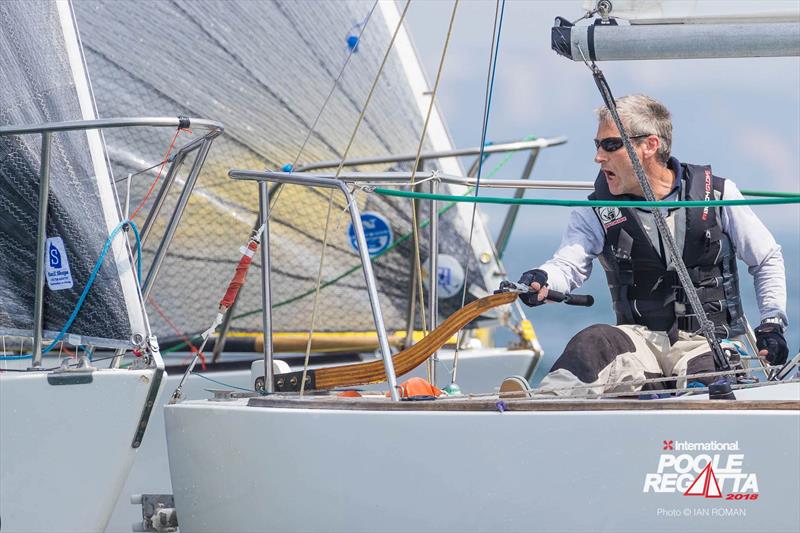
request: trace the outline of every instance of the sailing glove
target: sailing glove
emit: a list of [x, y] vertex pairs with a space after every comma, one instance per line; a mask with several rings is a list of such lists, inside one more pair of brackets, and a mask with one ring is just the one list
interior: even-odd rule
[[758, 351], [765, 350], [769, 351], [766, 357], [769, 363], [773, 365], [781, 365], [785, 363], [788, 357], [788, 347], [783, 334], [783, 328], [780, 324], [774, 323], [763, 323], [755, 329], [756, 341]]
[[[523, 273], [518, 282], [529, 287], [532, 283], [536, 282], [542, 287], [547, 285], [548, 276], [546, 272], [540, 269], [534, 269]], [[545, 300], [539, 301], [537, 292], [529, 292], [527, 293], [521, 293], [519, 296], [520, 300], [526, 305], [530, 307], [538, 306], [547, 302]]]

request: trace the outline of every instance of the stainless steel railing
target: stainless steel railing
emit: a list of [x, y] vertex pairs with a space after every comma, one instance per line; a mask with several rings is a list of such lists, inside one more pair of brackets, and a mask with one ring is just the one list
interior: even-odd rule
[[[179, 168], [189, 153], [199, 150], [192, 166], [147, 275], [141, 286], [142, 306], [146, 300], [195, 184], [213, 140], [225, 130], [220, 122], [182, 117], [145, 117], [70, 121], [23, 126], [12, 126], [0, 127], [0, 136], [39, 134], [41, 138], [41, 149], [36, 267], [33, 324], [33, 345], [31, 370], [41, 370], [42, 358], [44, 287], [45, 277], [45, 252], [50, 173], [50, 158], [52, 134], [58, 132], [139, 127], [199, 128], [207, 131], [204, 135], [180, 148], [173, 158], [165, 179], [142, 229], [141, 241], [146, 239], [169, 191]], [[147, 348], [154, 374], [131, 445], [134, 449], [140, 446], [163, 378], [164, 364], [159, 352], [158, 345], [145, 319], [146, 338], [142, 341]], [[124, 350], [118, 350], [111, 363], [111, 367], [117, 367]]]

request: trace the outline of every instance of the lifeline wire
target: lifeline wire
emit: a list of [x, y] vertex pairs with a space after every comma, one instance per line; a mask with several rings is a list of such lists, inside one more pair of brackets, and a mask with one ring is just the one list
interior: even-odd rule
[[[420, 199], [431, 199], [448, 202], [448, 205], [436, 211], [441, 216], [459, 202], [498, 204], [514, 204], [571, 207], [583, 206], [596, 207], [610, 206], [621, 207], [655, 208], [676, 207], [731, 206], [777, 204], [800, 204], [800, 194], [790, 193], [742, 190], [742, 194], [756, 196], [774, 196], [774, 199], [687, 201], [680, 202], [672, 201], [649, 202], [645, 201], [612, 201], [568, 200], [469, 196], [473, 191], [472, 187], [462, 196], [411, 192], [380, 188], [375, 188], [368, 191], [387, 196], [412, 197]], [[313, 289], [276, 303], [273, 307], [279, 307], [291, 303], [314, 293]], [[323, 284], [323, 288], [334, 284], [361, 268], [357, 266], [346, 271]], [[391, 251], [411, 237], [411, 232], [400, 237], [386, 250], [372, 259], [375, 259]], [[232, 320], [240, 319], [262, 311], [260, 308], [234, 316]], [[183, 343], [165, 350], [161, 353], [171, 353], [187, 345]], [[426, 228], [430, 220], [425, 220], [420, 224], [420, 228]], [[198, 339], [200, 331], [190, 335], [191, 339]], [[505, 161], [499, 164], [497, 169], [503, 165]]]
[[[583, 394], [564, 396], [559, 396], [559, 399], [566, 399], [586, 397], [600, 397], [629, 396], [633, 394], [657, 394], [671, 391], [686, 392], [703, 392], [708, 387], [686, 387], [682, 388], [639, 391], [608, 392], [594, 393], [588, 390], [597, 387], [612, 387], [618, 385], [626, 386], [665, 383], [680, 380], [690, 381], [699, 378], [707, 378], [729, 376], [735, 376], [741, 374], [749, 374], [762, 371], [762, 368], [748, 368], [746, 369], [736, 369], [721, 371], [705, 372], [674, 376], [635, 379], [619, 382], [610, 382], [552, 387], [529, 388], [524, 391], [517, 392], [509, 394], [540, 394], [555, 393], [559, 391], [575, 391], [587, 389]], [[497, 392], [469, 394], [473, 398], [497, 396]], [[780, 365], [765, 365], [764, 369], [771, 369], [780, 368]], [[763, 382], [763, 385], [770, 385], [772, 382]]]
[[244, 388], [229, 384], [216, 380], [198, 372], [194, 372], [193, 374], [211, 382], [230, 388], [250, 392], [254, 392], [254, 389], [250, 389]]
[[[476, 203], [532, 205], [570, 207], [633, 207], [647, 209], [670, 208], [676, 207], [681, 208], [717, 206], [773, 205], [780, 204], [800, 204], [800, 195], [789, 193], [774, 193], [780, 197], [765, 199], [670, 201], [658, 201], [596, 200], [568, 200], [529, 198], [490, 197], [482, 196], [462, 196], [422, 193], [381, 188], [377, 187], [370, 192], [387, 196], [408, 197], [453, 202]], [[762, 193], [764, 197], [768, 193]]]
[[[487, 130], [494, 84], [494, 78], [496, 70], [496, 64], [499, 48], [505, 4], [505, 0], [503, 0], [498, 23], [498, 11], [499, 3], [496, 1], [495, 17], [492, 40], [493, 44], [490, 51], [489, 68], [487, 75], [486, 97], [484, 111], [480, 146], [479, 161], [476, 178], [475, 196], [478, 196], [479, 190]], [[466, 295], [468, 286], [470, 257], [469, 253], [472, 249], [472, 244], [476, 214], [477, 214], [477, 204], [474, 204], [472, 212], [465, 265], [464, 285], [462, 291], [461, 308], [465, 306]], [[463, 329], [458, 332], [454, 354], [451, 384], [455, 384], [458, 365], [459, 348], [463, 337]]]
[[[390, 246], [372, 258], [374, 260], [387, 254], [408, 240], [412, 236], [411, 231], [397, 238]], [[360, 264], [347, 270], [322, 284], [321, 288], [325, 288], [334, 284], [360, 269]], [[273, 308], [279, 307], [290, 304], [314, 293], [315, 289], [311, 289], [302, 293], [290, 297], [280, 302], [273, 304]], [[498, 172], [514, 157], [514, 153], [510, 153], [490, 171], [486, 178], [491, 178]], [[169, 348], [161, 351], [162, 355], [177, 351], [189, 345], [184, 341]], [[232, 321], [247, 317], [263, 311], [262, 309], [255, 309], [237, 315], [231, 318]], [[452, 209], [458, 202], [451, 201], [436, 212], [440, 216]], [[189, 335], [191, 341], [199, 339], [202, 332], [195, 332]], [[420, 229], [427, 227], [430, 223], [430, 218], [421, 221]], [[473, 192], [473, 188], [469, 188], [463, 195], [468, 196]], [[461, 198], [455, 196], [452, 198]]]
[[[312, 340], [314, 331], [324, 263], [329, 233], [330, 216], [332, 210], [334, 189], [331, 189], [329, 196], [328, 207], [317, 280], [313, 301], [310, 327], [306, 349], [300, 391], [301, 398], [304, 394], [305, 385], [309, 363]], [[398, 34], [401, 28], [411, 0], [407, 0], [395, 30], [393, 34], [371, 87], [336, 172], [336, 179], [340, 176], [342, 169], [364, 117]]]

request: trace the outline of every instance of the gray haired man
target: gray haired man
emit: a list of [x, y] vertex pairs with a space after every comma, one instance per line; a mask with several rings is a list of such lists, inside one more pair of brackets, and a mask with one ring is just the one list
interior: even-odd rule
[[[583, 330], [573, 337], [540, 386], [556, 390], [556, 394], [618, 392], [666, 389], [664, 381], [636, 385], [629, 382], [648, 378], [676, 376], [678, 386], [686, 386], [685, 376], [715, 371], [712, 354], [684, 293], [649, 210], [635, 208], [589, 207], [573, 210], [560, 246], [552, 258], [536, 269], [525, 272], [519, 280], [535, 291], [522, 296], [523, 302], [532, 307], [544, 303], [549, 288], [568, 293], [582, 285], [591, 274], [593, 260], [598, 257], [607, 277], [618, 325], [595, 324]], [[756, 332], [759, 354], [775, 365], [786, 361], [789, 352], [783, 334], [787, 324], [785, 271], [781, 249], [769, 231], [748, 206], [724, 207], [673, 208], [663, 211], [708, 318], [713, 321], [718, 338], [729, 338], [745, 333], [735, 259], [742, 259], [753, 276], [762, 321]], [[710, 167], [682, 163], [670, 155], [672, 140], [671, 115], [664, 105], [645, 95], [620, 97], [615, 104], [657, 200], [742, 199], [742, 195], [733, 182], [713, 175]], [[607, 108], [599, 109], [595, 162], [601, 166], [590, 200], [642, 200], [643, 193], [630, 160]], [[707, 384], [716, 378], [700, 377], [691, 379]], [[571, 390], [574, 385], [589, 385]]]

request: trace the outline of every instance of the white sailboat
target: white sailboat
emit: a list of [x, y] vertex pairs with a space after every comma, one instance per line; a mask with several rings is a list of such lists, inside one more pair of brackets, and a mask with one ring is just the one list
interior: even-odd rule
[[[147, 430], [152, 409], [163, 387], [164, 365], [147, 320], [118, 201], [105, 156], [101, 129], [127, 127], [178, 127], [181, 123], [212, 132], [195, 144], [207, 148], [222, 126], [208, 121], [171, 118], [97, 120], [71, 5], [67, 2], [4, 2], [0, 7], [0, 62], [5, 76], [0, 95], [0, 339], [0, 528], [11, 532], [103, 531]], [[126, 355], [136, 362], [124, 369], [115, 365]], [[203, 161], [199, 158], [193, 167], [197, 172]]]
[[[678, 390], [679, 395], [656, 399], [619, 399], [631, 395], [630, 389], [603, 397], [583, 394], [569, 400], [494, 394], [429, 399], [425, 401], [398, 401], [394, 374], [445, 336], [488, 308], [515, 300], [513, 289], [479, 300], [454, 314], [418, 346], [420, 353], [402, 352], [394, 357], [384, 348], [382, 363], [271, 376], [268, 369], [264, 378], [278, 393], [260, 396], [230, 394], [215, 401], [190, 400], [167, 407], [165, 412], [172, 484], [179, 524], [189, 531], [551, 531], [555, 530], [640, 531], [651, 530], [796, 531], [800, 522], [800, 453], [800, 382], [791, 363], [777, 373], [784, 379], [733, 384], [736, 400], [717, 399], [705, 391]], [[235, 179], [310, 185], [339, 191], [357, 227], [358, 209], [347, 195], [351, 184], [408, 178], [372, 174], [315, 176], [307, 174], [236, 170], [230, 173]], [[375, 376], [388, 380], [389, 395], [341, 395], [334, 389], [377, 380]], [[359, 231], [364, 271], [376, 324], [380, 324], [380, 303], [376, 296], [363, 233]], [[316, 395], [287, 392], [303, 384]], [[459, 177], [437, 176], [458, 183]]]
[[[215, 142], [191, 199], [146, 304], [154, 333], [159, 337], [167, 368], [166, 387], [173, 391], [186, 367], [191, 345], [199, 346], [196, 334], [208, 327], [209, 302], [218, 297], [235, 265], [238, 247], [257, 221], [257, 199], [254, 185], [229, 181], [226, 173], [231, 166], [280, 167], [287, 163], [318, 169], [339, 165], [347, 141], [345, 125], [354, 121], [400, 15], [389, 3], [331, 2], [164, 2], [153, 5], [132, 1], [105, 2], [88, 0], [74, 5], [100, 116], [135, 114], [140, 108], [218, 118], [226, 124], [226, 135]], [[274, 343], [292, 369], [302, 368], [315, 278], [313, 271], [323, 239], [320, 223], [325, 207], [317, 192], [287, 187], [273, 215], [274, 240], [282, 245], [274, 251]], [[416, 142], [430, 101], [429, 88], [407, 33], [401, 28], [362, 128], [347, 157], [347, 168], [391, 169], [410, 168], [415, 158]], [[372, 360], [378, 346], [356, 253], [344, 222], [338, 229], [336, 245], [328, 249], [318, 324], [312, 346], [311, 369], [332, 361]], [[262, 263], [257, 255], [249, 281], [218, 336], [211, 337], [203, 377], [191, 374], [182, 392], [189, 398], [211, 398], [208, 389], [231, 387], [252, 390], [263, 369], [262, 300], [255, 281]], [[373, 252], [386, 326], [394, 332], [392, 346], [399, 349], [423, 327], [422, 312], [408, 301], [414, 289], [411, 216], [407, 201], [358, 196], [366, 217], [388, 221], [392, 237]], [[467, 284], [469, 301], [489, 292], [503, 270], [480, 218], [470, 239], [468, 229], [471, 207], [461, 204], [439, 205], [440, 267], [453, 276], [437, 303], [440, 320], [461, 306], [461, 286]], [[457, 382], [465, 392], [489, 389], [509, 374], [532, 375], [542, 352], [532, 328], [520, 329], [522, 313], [516, 308], [483, 319], [481, 325], [510, 325], [519, 331], [517, 346], [494, 346], [477, 338], [463, 340]], [[161, 408], [166, 397], [154, 411], [151, 438], [145, 442], [106, 530], [127, 531], [133, 521], [141, 521], [141, 507], [131, 505], [132, 494], [171, 494]], [[115, 175], [136, 174], [150, 162], [142, 153], [160, 149], [168, 139], [141, 136], [134, 132], [107, 132], [105, 137]], [[477, 157], [480, 150], [455, 150], [437, 109], [433, 109], [422, 156], [426, 168], [463, 175], [458, 157]], [[539, 150], [567, 141], [562, 137], [493, 145], [484, 154], [514, 151], [531, 153], [531, 166]], [[441, 388], [449, 384], [455, 351], [451, 345], [439, 350], [436, 379]], [[143, 197], [155, 169], [138, 175], [131, 183], [132, 203]], [[419, 243], [423, 263], [430, 257], [427, 232]], [[157, 247], [144, 244], [143, 259], [147, 266]], [[428, 324], [433, 311], [425, 288], [425, 314]], [[418, 215], [421, 226], [430, 218], [425, 204]], [[153, 223], [156, 234], [167, 221], [164, 214]], [[462, 265], [465, 254], [471, 257], [467, 280]], [[170, 30], [178, 19], [186, 22], [181, 32]], [[350, 48], [350, 39], [358, 38], [358, 48]], [[425, 367], [416, 371], [428, 377]]]

